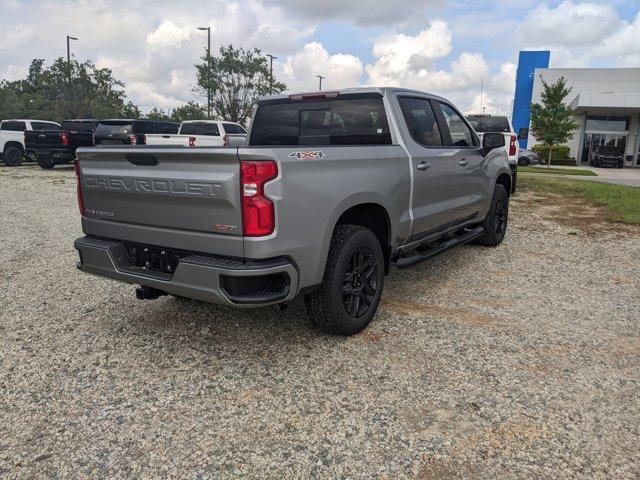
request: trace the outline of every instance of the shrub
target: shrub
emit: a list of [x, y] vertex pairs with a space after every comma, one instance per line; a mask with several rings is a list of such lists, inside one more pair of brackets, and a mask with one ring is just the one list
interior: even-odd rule
[[[570, 148], [564, 145], [555, 145], [552, 149], [551, 165], [564, 165], [573, 166], [576, 164], [575, 160], [569, 156]], [[549, 147], [544, 145], [536, 145], [531, 148], [539, 156], [541, 164], [546, 164], [549, 153]]]

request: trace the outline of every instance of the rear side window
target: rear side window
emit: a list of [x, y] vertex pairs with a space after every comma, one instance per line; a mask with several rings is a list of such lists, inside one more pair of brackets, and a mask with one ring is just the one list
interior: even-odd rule
[[26, 126], [25, 122], [15, 121], [6, 121], [1, 124], [0, 128], [1, 130], [12, 131], [24, 131], [26, 130]]
[[132, 123], [126, 123], [112, 122], [114, 123], [108, 122], [110, 123], [100, 123], [96, 128], [95, 132], [98, 134], [128, 134], [132, 133]]
[[409, 131], [413, 139], [418, 143], [424, 146], [442, 146], [443, 142], [440, 133], [434, 112], [430, 102], [425, 99], [403, 97], [399, 99]]
[[46, 122], [32, 121], [31, 126], [33, 130], [60, 130], [61, 128], [60, 126], [54, 123], [50, 122]]
[[475, 130], [475, 131], [480, 133], [491, 132], [509, 133], [511, 130], [508, 118], [505, 116], [495, 116], [473, 115], [466, 116], [466, 118]]
[[470, 129], [459, 114], [448, 105], [440, 103], [441, 109], [451, 137], [451, 146], [464, 147], [470, 147], [474, 146], [474, 137]]
[[180, 133], [184, 135], [193, 135], [216, 136], [220, 136], [218, 124], [214, 123], [209, 123], [203, 122], [201, 123], [184, 123], [180, 129]]
[[342, 98], [311, 102], [289, 102], [265, 104], [258, 107], [251, 132], [250, 145], [256, 146], [265, 145], [374, 145], [391, 144], [391, 137], [381, 95], [369, 98]]
[[241, 126], [237, 124], [231, 123], [222, 123], [223, 127], [225, 131], [225, 133], [230, 134], [245, 134], [247, 133], [245, 129]]

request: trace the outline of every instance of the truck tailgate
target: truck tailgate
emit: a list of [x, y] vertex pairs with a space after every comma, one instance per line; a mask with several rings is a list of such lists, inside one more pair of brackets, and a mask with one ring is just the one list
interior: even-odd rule
[[78, 149], [80, 176], [86, 216], [83, 221], [85, 233], [108, 238], [195, 251], [242, 257], [243, 251], [239, 160], [236, 149], [191, 149], [164, 147], [102, 147], [89, 149]]

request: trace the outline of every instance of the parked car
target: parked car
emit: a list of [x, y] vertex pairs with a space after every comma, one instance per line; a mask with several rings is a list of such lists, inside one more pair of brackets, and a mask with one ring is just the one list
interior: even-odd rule
[[617, 146], [599, 145], [601, 146], [594, 147], [591, 155], [590, 164], [592, 166], [599, 167], [608, 166], [620, 168], [623, 168], [624, 164], [624, 148]]
[[35, 130], [53, 130], [60, 129], [60, 124], [48, 121], [23, 119], [9, 119], [0, 121], [0, 149], [5, 166], [18, 166], [23, 162], [25, 148], [24, 141], [25, 132]]
[[178, 134], [158, 134], [146, 135], [146, 144], [149, 145], [197, 146], [238, 146], [243, 145], [246, 141], [246, 130], [239, 123], [213, 120], [193, 120], [181, 122]]
[[93, 145], [93, 133], [98, 124], [98, 120], [90, 119], [63, 120], [60, 129], [48, 130], [26, 131], [24, 135], [25, 141], [25, 153], [27, 157], [37, 162], [42, 169], [52, 169], [55, 165], [68, 163], [75, 159], [76, 147]]
[[175, 122], [161, 121], [145, 119], [111, 119], [107, 120], [101, 120], [94, 133], [94, 145], [142, 145], [146, 144], [146, 135], [151, 134], [176, 134], [179, 128], [179, 124]]
[[538, 154], [531, 150], [525, 149], [519, 149], [518, 164], [519, 166], [538, 165], [540, 161]]
[[514, 131], [512, 124], [508, 116], [503, 115], [483, 114], [471, 114], [466, 116], [467, 119], [481, 138], [486, 132], [495, 132], [502, 133], [505, 137], [505, 143], [507, 146], [509, 160], [515, 185], [517, 173], [517, 168], [519, 156], [519, 151], [518, 136]]
[[357, 88], [340, 91], [275, 96], [259, 101], [246, 147], [193, 149], [160, 147], [77, 149], [78, 201], [85, 235], [74, 242], [79, 254], [79, 270], [141, 286], [135, 291], [139, 299], [153, 299], [165, 294], [242, 307], [253, 307], [289, 301], [302, 294], [312, 323], [325, 331], [350, 335], [362, 330], [374, 316], [381, 296], [384, 277], [391, 267], [410, 267], [445, 249], [474, 240], [489, 247], [501, 244], [507, 228], [509, 198], [513, 184], [503, 134], [486, 132], [482, 143], [467, 121], [447, 99], [414, 90], [387, 88]]

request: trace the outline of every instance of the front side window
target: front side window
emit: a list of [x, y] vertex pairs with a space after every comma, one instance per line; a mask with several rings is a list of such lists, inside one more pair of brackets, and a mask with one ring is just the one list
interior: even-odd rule
[[451, 145], [447, 146], [466, 147], [470, 147], [474, 146], [473, 134], [472, 134], [470, 129], [459, 114], [448, 105], [440, 103], [441, 109], [451, 137]]
[[442, 146], [442, 140], [436, 119], [433, 110], [429, 101], [425, 99], [402, 97], [399, 100], [409, 131], [413, 139], [418, 143], [426, 147], [437, 146]]

